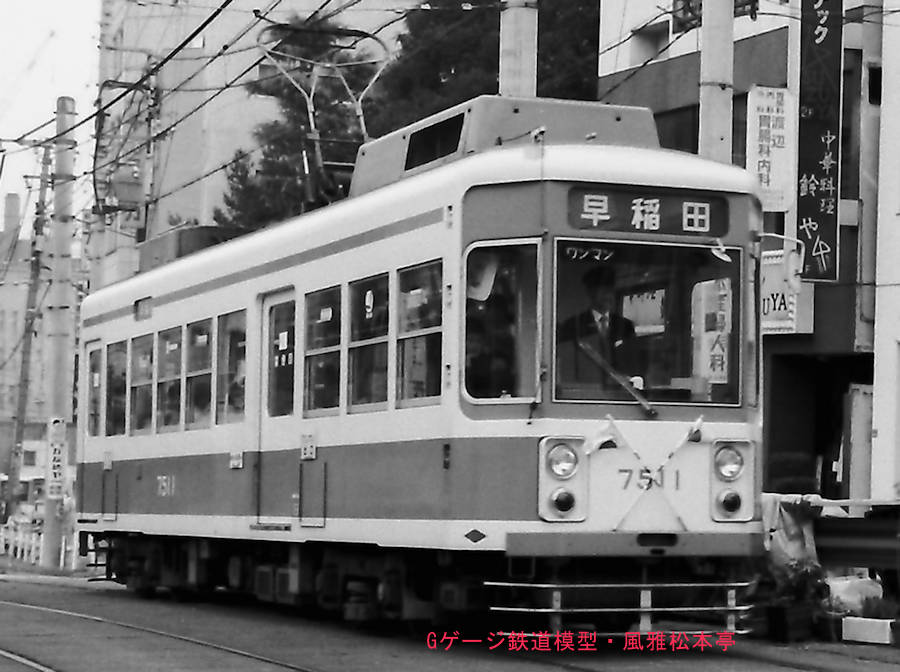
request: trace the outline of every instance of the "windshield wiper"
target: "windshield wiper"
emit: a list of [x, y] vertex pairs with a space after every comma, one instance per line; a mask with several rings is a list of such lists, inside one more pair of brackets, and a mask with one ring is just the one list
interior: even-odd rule
[[645, 396], [631, 383], [629, 379], [617, 372], [612, 367], [600, 353], [589, 344], [580, 339], [576, 339], [577, 345], [586, 355], [624, 390], [630, 394], [641, 406], [648, 418], [657, 418], [658, 412], [651, 404]]

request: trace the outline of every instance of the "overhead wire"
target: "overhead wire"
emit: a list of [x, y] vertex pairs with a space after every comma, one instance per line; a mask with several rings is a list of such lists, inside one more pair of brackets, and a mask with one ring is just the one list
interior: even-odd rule
[[[265, 57], [262, 57], [255, 62], [224, 85], [215, 89], [215, 93], [196, 107], [158, 133], [157, 137], [163, 136], [188, 117], [210, 102], [214, 98], [232, 86], [239, 79], [262, 61]], [[153, 198], [150, 202], [154, 204], [203, 180], [229, 167], [238, 161], [238, 157], [233, 157], [224, 163], [189, 181]], [[436, 39], [443, 39], [459, 26], [471, 17], [467, 14], [441, 32]], [[376, 29], [370, 34], [376, 34], [397, 21], [405, 19], [406, 15], [392, 19]], [[315, 24], [333, 17], [333, 15], [323, 18], [312, 20], [314, 15], [310, 15], [304, 22], [304, 26], [308, 23]], [[322, 138], [320, 142], [342, 142], [342, 140]], [[257, 147], [244, 153], [245, 156], [254, 153], [261, 149]], [[262, 78], [258, 81], [280, 77], [280, 74]], [[127, 152], [126, 156], [139, 150], [140, 145]], [[412, 55], [422, 50], [424, 46], [405, 55]], [[322, 3], [321, 7], [327, 6], [330, 1]], [[246, 85], [246, 81], [239, 86]], [[415, 7], [412, 11], [417, 11]]]
[[[23, 332], [15, 344], [14, 344], [4, 360], [0, 364], [0, 370], [2, 370], [8, 365], [22, 345], [25, 339], [27, 332], [23, 328]], [[45, 286], [44, 291], [38, 300], [34, 308], [34, 312], [37, 313], [42, 306], [51, 286], [52, 282], [48, 281]], [[31, 364], [29, 363], [23, 363], [26, 366]]]
[[[63, 131], [44, 141], [50, 144], [72, 131], [95, 119], [99, 114], [108, 110], [127, 96], [129, 92], [143, 87], [163, 66], [174, 58], [178, 53], [184, 49], [216, 19], [233, 0], [223, 0], [222, 4], [205, 19], [183, 40], [158, 62], [153, 65], [150, 69], [135, 82], [130, 84], [120, 93], [115, 96], [112, 100], [100, 107], [93, 113]], [[20, 143], [29, 133], [25, 133], [15, 140]]]
[[[224, 85], [218, 88], [209, 96], [156, 133], [146, 141], [142, 142], [122, 154], [118, 158], [125, 158], [146, 147], [148, 143], [153, 142], [162, 138], [184, 121], [198, 112], [256, 67], [265, 60], [265, 56], [261, 56], [232, 78]], [[94, 169], [101, 170], [114, 163], [109, 160]], [[304, 26], [308, 23], [316, 24], [321, 20], [310, 22], [304, 21]], [[280, 4], [281, 0], [277, 0]]]

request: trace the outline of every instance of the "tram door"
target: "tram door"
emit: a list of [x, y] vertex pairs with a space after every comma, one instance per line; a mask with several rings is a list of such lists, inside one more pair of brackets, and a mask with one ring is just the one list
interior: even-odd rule
[[259, 419], [258, 473], [256, 487], [257, 517], [264, 523], [285, 522], [293, 513], [293, 496], [296, 492], [297, 452], [296, 418], [299, 411], [297, 388], [296, 334], [298, 313], [295, 292], [291, 289], [264, 296], [261, 307], [262, 355]]

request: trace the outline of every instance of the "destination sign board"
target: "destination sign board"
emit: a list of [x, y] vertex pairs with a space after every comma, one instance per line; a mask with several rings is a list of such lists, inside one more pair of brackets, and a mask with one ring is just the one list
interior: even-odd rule
[[568, 221], [572, 227], [582, 230], [588, 230], [712, 237], [721, 237], [728, 233], [728, 206], [725, 198], [715, 193], [653, 187], [632, 187], [593, 185], [589, 187], [572, 187], [568, 196]]

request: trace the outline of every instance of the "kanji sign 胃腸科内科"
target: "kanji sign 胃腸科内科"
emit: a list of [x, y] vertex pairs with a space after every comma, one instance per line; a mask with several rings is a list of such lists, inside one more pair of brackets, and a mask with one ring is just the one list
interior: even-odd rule
[[746, 165], [748, 170], [757, 176], [760, 186], [762, 207], [765, 212], [784, 212], [793, 205], [795, 196], [796, 97], [785, 88], [753, 86], [748, 94], [747, 117]]

